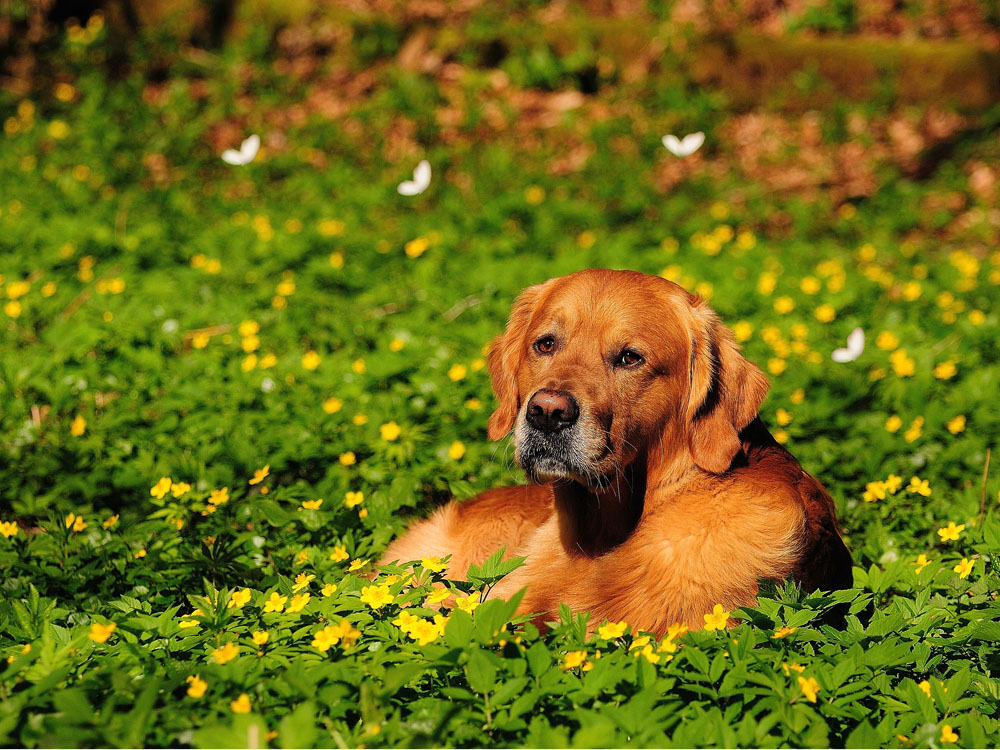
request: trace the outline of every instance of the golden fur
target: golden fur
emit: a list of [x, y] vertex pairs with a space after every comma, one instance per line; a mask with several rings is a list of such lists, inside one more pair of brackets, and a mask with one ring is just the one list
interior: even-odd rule
[[[389, 546], [382, 562], [450, 555], [449, 576], [462, 579], [468, 568], [505, 545], [508, 555], [526, 555], [527, 563], [500, 583], [496, 595], [508, 596], [526, 587], [520, 610], [548, 620], [563, 602], [574, 611], [591, 611], [590, 623], [625, 620], [635, 629], [661, 633], [677, 621], [695, 630], [717, 602], [727, 609], [755, 603], [759, 580], [794, 578], [808, 589], [850, 586], [851, 559], [840, 537], [831, 498], [770, 435], [756, 414], [769, 386], [764, 373], [743, 357], [731, 332], [700, 299], [665, 279], [627, 271], [587, 270], [528, 288], [515, 301], [506, 331], [494, 341], [487, 360], [498, 405], [489, 422], [489, 437], [499, 440], [513, 430], [516, 456], [535, 484], [490, 490], [467, 502], [447, 504]], [[529, 400], [540, 390], [571, 394], [580, 413], [570, 429], [554, 436], [540, 435], [525, 416]], [[625, 366], [615, 357], [626, 348], [642, 356], [641, 364]]]

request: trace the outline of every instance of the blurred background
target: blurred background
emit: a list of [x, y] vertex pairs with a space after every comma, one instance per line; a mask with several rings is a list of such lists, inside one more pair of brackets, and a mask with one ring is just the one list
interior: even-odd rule
[[[915, 539], [932, 539], [935, 517], [978, 510], [984, 457], [1000, 430], [992, 400], [998, 381], [995, 295], [1000, 279], [1000, 6], [992, 0], [666, 0], [603, 2], [356, 1], [302, 2], [0, 0], [0, 273], [4, 278], [0, 356], [1, 494], [16, 512], [28, 516], [61, 507], [142, 508], [159, 476], [181, 477], [206, 494], [268, 463], [279, 481], [322, 496], [363, 489], [373, 512], [360, 525], [375, 550], [401, 523], [398, 509], [519, 480], [506, 450], [485, 441], [485, 423], [492, 401], [481, 355], [522, 287], [588, 266], [625, 267], [666, 276], [707, 297], [774, 383], [763, 415], [809, 470], [831, 487], [858, 548], [874, 561]], [[864, 503], [866, 485], [891, 473], [924, 475], [951, 488], [906, 509]], [[865, 329], [869, 343], [857, 362], [833, 366], [830, 355], [856, 326]], [[424, 193], [403, 197], [397, 188], [425, 158], [434, 174]], [[661, 138], [702, 132], [705, 145], [683, 157], [665, 149]], [[219, 159], [255, 133], [260, 150], [243, 166]]]

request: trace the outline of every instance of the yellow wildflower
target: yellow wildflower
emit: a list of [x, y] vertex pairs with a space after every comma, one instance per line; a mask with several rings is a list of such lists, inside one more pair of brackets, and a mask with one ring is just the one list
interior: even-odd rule
[[616, 623], [608, 623], [599, 627], [598, 632], [599, 637], [606, 640], [612, 640], [620, 637], [624, 635], [628, 627], [626, 621], [620, 621]]
[[201, 698], [205, 693], [209, 684], [198, 675], [191, 675], [186, 680], [189, 686], [187, 690], [187, 695], [192, 698]]
[[917, 684], [921, 691], [929, 698], [931, 697], [931, 686], [929, 680], [924, 680]]
[[227, 605], [227, 608], [240, 609], [248, 603], [252, 597], [252, 593], [250, 589], [244, 588], [244, 589], [233, 592]]
[[114, 622], [106, 624], [96, 623], [96, 622], [91, 625], [88, 637], [93, 641], [100, 643], [105, 643], [115, 631], [117, 626]]
[[425, 605], [429, 606], [441, 603], [451, 595], [451, 591], [446, 588], [435, 588], [427, 597], [425, 600]]
[[325, 413], [329, 414], [333, 414], [341, 410], [343, 403], [340, 399], [334, 397], [330, 397], [324, 401], [322, 407]]
[[348, 466], [352, 465], [356, 463], [356, 457], [354, 453], [350, 451], [340, 454], [339, 458], [339, 462], [344, 466]]
[[0, 534], [5, 538], [10, 538], [14, 536], [18, 533], [19, 529], [18, 525], [12, 521], [10, 522], [0, 522]]
[[460, 441], [455, 441], [449, 446], [448, 453], [450, 459], [459, 460], [466, 454], [466, 446]]
[[387, 585], [371, 585], [363, 588], [360, 597], [362, 602], [369, 605], [373, 610], [377, 610], [388, 604], [393, 602], [395, 597], [391, 594]]
[[316, 370], [320, 364], [321, 358], [319, 354], [313, 350], [311, 350], [302, 356], [302, 366], [308, 370]]
[[83, 416], [78, 414], [71, 423], [70, 428], [71, 435], [75, 437], [79, 437], [83, 435], [86, 429], [87, 423]]
[[467, 596], [461, 597], [462, 596], [456, 597], [456, 605], [463, 611], [472, 614], [481, 603], [479, 600], [480, 596], [479, 592], [473, 592]]
[[954, 731], [951, 725], [946, 724], [942, 726], [941, 737], [941, 743], [957, 743], [959, 739], [959, 735]]
[[584, 650], [567, 652], [561, 669], [568, 670], [576, 668], [582, 665], [586, 659], [588, 653]]
[[380, 429], [381, 438], [386, 441], [395, 441], [401, 433], [401, 429], [395, 421], [390, 422], [382, 425]]
[[912, 476], [909, 484], [907, 487], [907, 491], [916, 493], [926, 497], [931, 495], [932, 491], [927, 480], [920, 480], [917, 476]]
[[785, 637], [795, 632], [798, 628], [794, 627], [782, 626], [773, 634], [772, 639], [780, 639]]
[[352, 560], [348, 568], [349, 572], [353, 572], [360, 569], [364, 567], [369, 563], [369, 559], [359, 559]]
[[288, 604], [286, 611], [288, 613], [295, 613], [301, 611], [307, 605], [311, 598], [311, 594], [307, 592], [298, 594], [292, 596]]
[[191, 484], [184, 482], [174, 482], [171, 487], [171, 493], [174, 498], [179, 498], [191, 490]]
[[218, 665], [223, 665], [235, 659], [239, 654], [239, 648], [237, 644], [233, 642], [229, 642], [223, 646], [213, 650], [211, 655]]
[[245, 714], [250, 712], [252, 708], [250, 699], [247, 693], [242, 693], [237, 699], [230, 702], [230, 706], [233, 713], [240, 714]]
[[817, 703], [817, 695], [821, 687], [815, 678], [805, 678], [800, 676], [798, 678], [798, 682], [803, 695], [811, 703]]
[[947, 422], [946, 426], [949, 432], [953, 434], [957, 434], [965, 430], [966, 426], [966, 417], [963, 415], [958, 415]]
[[364, 494], [360, 491], [348, 491], [345, 495], [344, 505], [348, 508], [353, 508], [364, 502]]
[[447, 567], [440, 557], [425, 557], [421, 558], [421, 566], [432, 572], [441, 572]]
[[954, 362], [949, 360], [938, 364], [933, 371], [935, 377], [943, 380], [952, 378], [957, 373], [957, 369]]
[[975, 561], [964, 557], [957, 565], [954, 566], [953, 571], [958, 574], [961, 579], [965, 579], [969, 576], [973, 569]]
[[164, 497], [170, 489], [173, 481], [168, 477], [161, 477], [155, 485], [150, 490], [150, 495], [156, 499], [160, 499]]
[[704, 627], [705, 630], [721, 630], [726, 628], [731, 612], [724, 609], [721, 604], [716, 604], [713, 609], [712, 613], [703, 615], [705, 624]]
[[902, 419], [897, 415], [891, 415], [886, 421], [885, 425], [885, 429], [891, 433], [894, 433], [898, 431], [902, 425]]
[[328, 597], [332, 595], [337, 589], [337, 585], [332, 583], [326, 583], [321, 590], [322, 597]]
[[333, 561], [338, 562], [348, 559], [349, 556], [344, 545], [336, 545], [330, 555], [330, 559]]
[[255, 471], [252, 478], [247, 482], [251, 485], [255, 485], [261, 483], [269, 474], [269, 463], [262, 468]]
[[449, 368], [447, 375], [453, 381], [459, 381], [465, 378], [467, 374], [467, 367], [462, 364], [454, 364]]
[[279, 595], [277, 592], [272, 592], [268, 600], [265, 602], [263, 610], [265, 613], [270, 612], [281, 613], [284, 609], [285, 603], [289, 597]]
[[919, 575], [925, 567], [927, 567], [931, 562], [923, 552], [917, 558], [915, 562], [912, 563], [916, 568], [915, 572]]
[[317, 499], [311, 500], [303, 501], [299, 509], [318, 510], [322, 505], [323, 499]]
[[959, 538], [962, 531], [966, 528], [965, 524], [956, 525], [954, 522], [949, 522], [948, 526], [937, 530], [937, 533], [942, 541], [957, 541]]
[[224, 488], [213, 490], [210, 494], [208, 502], [215, 505], [222, 505], [229, 501], [229, 487], [222, 487]]

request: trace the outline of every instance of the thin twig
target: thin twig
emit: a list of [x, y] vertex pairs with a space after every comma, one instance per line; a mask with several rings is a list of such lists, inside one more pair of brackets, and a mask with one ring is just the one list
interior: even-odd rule
[[978, 518], [978, 525], [981, 529], [984, 519], [986, 504], [986, 486], [991, 454], [991, 449], [987, 447], [987, 451], [982, 481], [981, 494], [981, 500]]

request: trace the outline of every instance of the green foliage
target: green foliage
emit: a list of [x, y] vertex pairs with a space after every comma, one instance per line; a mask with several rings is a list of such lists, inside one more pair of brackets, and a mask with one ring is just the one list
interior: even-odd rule
[[[996, 136], [975, 131], [953, 144], [952, 160], [917, 182], [886, 162], [876, 172], [878, 191], [849, 203], [772, 187], [764, 176], [738, 171], [721, 145], [739, 121], [714, 92], [692, 89], [668, 47], [657, 81], [600, 93], [599, 107], [505, 87], [580, 87], [593, 68], [615, 75], [585, 39], [570, 47], [515, 45], [493, 71], [476, 70], [479, 46], [458, 54], [469, 67], [453, 87], [390, 62], [408, 37], [384, 20], [367, 20], [340, 38], [372, 89], [350, 103], [290, 74], [262, 29], [216, 55], [182, 54], [161, 39], [135, 39], [130, 66], [114, 79], [103, 73], [114, 48], [98, 28], [60, 39], [58, 79], [72, 88], [0, 94], [0, 274], [0, 744], [29, 746], [893, 746], [995, 746], [1000, 740], [997, 480], [982, 471], [1000, 430], [995, 205], [969, 192], [963, 165], [996, 163]], [[588, 266], [626, 267], [670, 277], [707, 296], [773, 381], [762, 417], [832, 494], [857, 565], [851, 591], [808, 593], [772, 582], [730, 631], [617, 635], [564, 608], [544, 634], [490, 589], [523, 561], [493, 556], [460, 581], [446, 581], [435, 559], [378, 571], [372, 566], [394, 534], [444, 500], [519, 481], [508, 444], [489, 444], [484, 430], [492, 401], [482, 348], [501, 330], [514, 295], [531, 283]], [[689, 173], [659, 145], [659, 135], [703, 129], [709, 136]], [[876, 113], [844, 106], [822, 123], [823, 142], [833, 150], [848, 146], [851, 119]], [[265, 138], [261, 155], [245, 168], [224, 165], [217, 153], [256, 129]], [[434, 164], [434, 180], [425, 195], [403, 199], [395, 190], [423, 154]], [[860, 324], [869, 342], [858, 362], [837, 366], [828, 356]], [[500, 20], [486, 14], [469, 21], [474, 41], [487, 47]], [[849, 2], [813, 21], [824, 29], [850, 26]], [[954, 222], [955, 195], [973, 208]]]

